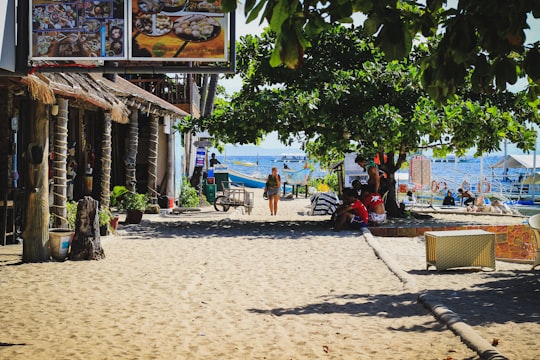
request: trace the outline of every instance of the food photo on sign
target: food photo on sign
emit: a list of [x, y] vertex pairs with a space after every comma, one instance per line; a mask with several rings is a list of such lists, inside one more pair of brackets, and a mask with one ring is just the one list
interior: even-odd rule
[[212, 61], [226, 60], [227, 26], [227, 19], [221, 8], [221, 1], [211, 2], [192, 0], [132, 0], [132, 39], [131, 58], [150, 60], [179, 59], [183, 60]]
[[31, 38], [30, 55], [31, 59], [71, 60], [95, 58], [109, 59], [127, 59], [127, 52], [124, 45], [126, 41], [126, 31], [125, 27], [127, 14], [126, 1], [120, 0], [31, 0], [31, 10], [30, 14], [31, 28]]

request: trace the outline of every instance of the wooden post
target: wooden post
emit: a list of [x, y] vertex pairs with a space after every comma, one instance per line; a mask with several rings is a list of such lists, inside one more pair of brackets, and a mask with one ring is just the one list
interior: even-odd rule
[[132, 112], [130, 117], [128, 137], [127, 140], [127, 149], [125, 162], [126, 168], [126, 186], [131, 192], [136, 192], [136, 161], [138, 149], [138, 133], [139, 129], [138, 124], [138, 108], [131, 108]]
[[27, 174], [25, 178], [25, 201], [26, 205], [24, 217], [25, 221], [25, 227], [22, 235], [23, 239], [23, 263], [49, 261], [50, 257], [48, 227], [49, 229], [49, 188], [48, 184], [49, 124], [49, 117], [47, 105], [40, 101], [33, 101], [31, 115], [29, 120], [30, 126], [28, 137], [28, 144], [25, 155]]
[[99, 220], [98, 211], [99, 213], [99, 202], [90, 196], [86, 196], [78, 202], [76, 219], [75, 232], [72, 242], [70, 252], [68, 256], [70, 260], [95, 260], [104, 259], [105, 255], [100, 241]]
[[112, 128], [111, 114], [107, 111], [104, 116], [104, 123], [102, 147], [101, 151], [102, 151], [101, 161], [102, 165], [101, 170], [101, 209], [108, 209], [110, 205], [110, 190], [111, 168], [112, 160], [111, 156], [112, 150], [112, 142], [111, 138]]
[[150, 138], [148, 162], [148, 178], [147, 193], [149, 197], [149, 202], [152, 204], [157, 204], [157, 169], [158, 150], [159, 128], [158, 123], [159, 119], [157, 115], [152, 115], [150, 121]]
[[68, 228], [67, 215], [67, 169], [66, 171], [67, 162], [68, 114], [68, 100], [60, 98], [58, 100], [59, 112], [55, 122], [54, 138], [53, 151], [54, 155], [53, 166], [53, 188], [54, 200], [52, 205], [54, 217], [53, 222], [55, 228]]

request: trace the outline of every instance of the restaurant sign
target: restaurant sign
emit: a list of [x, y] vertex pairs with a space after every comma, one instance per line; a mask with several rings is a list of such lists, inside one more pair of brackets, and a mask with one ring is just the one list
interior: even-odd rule
[[124, 60], [147, 61], [198, 61], [207, 62], [228, 61], [227, 49], [228, 39], [228, 16], [222, 11], [221, 0], [41, 0], [31, 0], [30, 23], [30, 48], [29, 59], [34, 60]]

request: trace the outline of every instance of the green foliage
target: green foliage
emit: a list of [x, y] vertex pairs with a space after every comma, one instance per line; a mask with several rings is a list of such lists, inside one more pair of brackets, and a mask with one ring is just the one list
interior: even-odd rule
[[182, 187], [179, 204], [182, 207], [198, 207], [200, 204], [200, 199], [197, 193], [196, 189], [190, 186], [188, 181], [184, 181], [184, 186]]
[[77, 202], [73, 201], [68, 201], [66, 202], [67, 212], [67, 220], [68, 228], [71, 229], [75, 229], [75, 224], [77, 212]]
[[[430, 47], [430, 52], [424, 56], [422, 70], [423, 84], [431, 97], [437, 101], [450, 100], [462, 89], [467, 87], [467, 75], [473, 70], [472, 85], [479, 91], [503, 90], [518, 79], [527, 77], [534, 86], [529, 87], [529, 98], [534, 102], [540, 95], [540, 78], [536, 60], [540, 43], [526, 43], [525, 30], [529, 29], [529, 20], [540, 18], [540, 1], [472, 0], [453, 2], [442, 0], [425, 1], [407, 0], [358, 0], [354, 1], [330, 0], [321, 5], [317, 2], [280, 0], [252, 0], [244, 3], [247, 22], [266, 20], [270, 28], [276, 35], [273, 39], [271, 54], [265, 64], [278, 68], [283, 64], [290, 69], [296, 69], [305, 64], [304, 55], [313, 44], [311, 38], [326, 31], [333, 25], [352, 22], [352, 15], [359, 12], [367, 16], [364, 24], [370, 36], [374, 36], [374, 42], [388, 60], [404, 60], [412, 50], [413, 39], [423, 37], [424, 43]], [[222, 0], [224, 11], [236, 11], [237, 0]]]
[[110, 222], [113, 217], [113, 216], [109, 208], [100, 208], [99, 211], [98, 215], [99, 221], [99, 225], [100, 227], [105, 225], [109, 226]]
[[279, 139], [286, 145], [296, 138], [304, 143], [304, 150], [324, 166], [343, 158], [345, 153], [356, 152], [371, 157], [377, 153], [382, 159], [386, 154], [387, 162], [380, 166], [388, 175], [390, 184], [394, 184], [393, 175], [406, 160], [408, 155], [426, 149], [431, 149], [440, 156], [453, 151], [459, 156], [476, 146], [476, 155], [497, 151], [506, 138], [526, 151], [534, 148], [536, 140], [533, 123], [538, 122], [538, 113], [522, 93], [514, 94], [506, 91], [476, 92], [472, 86], [466, 87], [444, 106], [434, 101], [422, 87], [421, 60], [428, 54], [425, 46], [414, 49], [404, 61], [388, 61], [375, 45], [375, 39], [367, 36], [362, 28], [336, 26], [311, 39], [312, 46], [304, 54], [302, 67], [294, 70], [282, 66], [273, 68], [267, 65], [273, 50], [273, 33], [266, 33], [259, 37], [252, 36], [244, 37], [238, 47], [238, 72], [244, 80], [242, 91], [236, 93], [228, 103], [216, 103], [214, 114], [195, 120], [194, 127], [205, 130], [225, 143], [256, 143], [262, 135], [277, 130]]
[[328, 185], [334, 192], [338, 192], [339, 191], [338, 178], [337, 173], [333, 172], [334, 173], [327, 174], [324, 179], [324, 183]]
[[323, 178], [317, 178], [310, 180], [309, 184], [308, 185], [317, 189], [318, 189], [321, 184], [325, 184], [334, 192], [339, 192], [339, 187], [337, 173], [333, 172], [328, 174]]
[[144, 211], [146, 208], [148, 202], [148, 198], [146, 194], [141, 194], [134, 192], [128, 192], [124, 194], [124, 198], [122, 201], [122, 207], [126, 210], [133, 210]]
[[159, 214], [160, 212], [160, 206], [157, 204], [147, 204], [145, 209], [145, 213], [154, 214]]
[[114, 186], [112, 191], [110, 195], [110, 206], [113, 207], [120, 207], [122, 206], [121, 202], [125, 194], [126, 194], [130, 191], [125, 186], [117, 185], [118, 186]]
[[386, 154], [390, 160], [383, 168], [388, 174], [399, 170], [407, 155], [429, 147], [440, 155], [451, 152], [462, 154], [477, 145], [477, 154], [497, 150], [502, 140], [508, 139], [524, 150], [533, 149], [536, 139], [530, 123], [539, 117], [523, 95], [506, 92], [481, 93], [469, 88], [447, 105], [442, 106], [433, 101], [422, 87], [420, 60], [426, 56], [426, 47], [419, 47], [410, 54], [410, 58], [403, 61], [387, 61], [374, 45], [374, 39], [367, 36], [362, 28], [346, 28], [337, 26], [329, 29], [311, 40], [312, 45], [305, 53], [303, 66], [295, 71], [284, 67], [271, 68], [267, 62], [271, 56], [274, 38], [272, 33], [265, 33], [259, 37], [247, 35], [238, 45], [238, 72], [244, 80], [242, 91], [234, 95], [230, 102], [217, 103], [213, 115], [192, 121], [195, 129], [206, 130], [225, 143], [255, 143], [265, 134], [277, 129], [279, 139], [287, 145], [297, 138], [305, 143], [304, 150], [324, 165], [343, 158], [343, 154], [349, 152], [361, 152], [371, 157], [376, 153]]

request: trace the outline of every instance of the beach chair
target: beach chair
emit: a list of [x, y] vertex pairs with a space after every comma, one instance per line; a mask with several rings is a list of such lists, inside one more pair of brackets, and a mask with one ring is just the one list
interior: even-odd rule
[[531, 216], [528, 220], [529, 225], [530, 227], [533, 231], [534, 237], [536, 244], [536, 258], [533, 265], [532, 269], [533, 269], [537, 266], [540, 265], [540, 214], [536, 214], [538, 215]]

